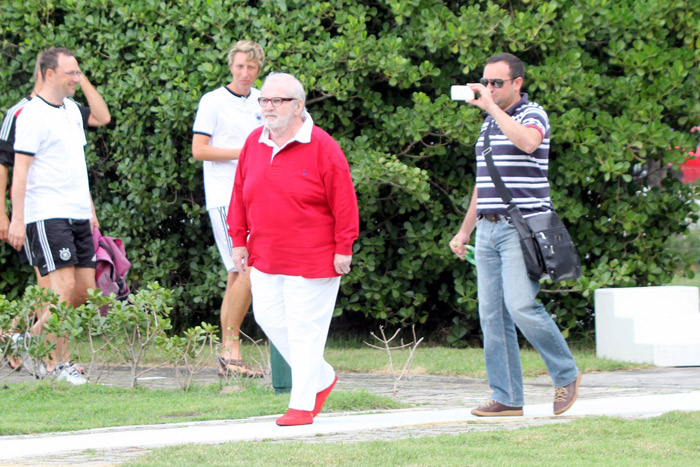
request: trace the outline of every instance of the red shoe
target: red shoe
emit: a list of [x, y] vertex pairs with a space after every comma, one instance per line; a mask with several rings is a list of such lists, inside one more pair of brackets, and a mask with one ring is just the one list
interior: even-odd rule
[[311, 411], [298, 410], [290, 408], [284, 415], [276, 420], [276, 424], [280, 426], [286, 426], [307, 425], [313, 423], [313, 415]]
[[338, 380], [337, 375], [329, 387], [320, 392], [316, 396], [315, 405], [312, 413], [314, 417], [320, 412], [328, 396], [334, 387]]

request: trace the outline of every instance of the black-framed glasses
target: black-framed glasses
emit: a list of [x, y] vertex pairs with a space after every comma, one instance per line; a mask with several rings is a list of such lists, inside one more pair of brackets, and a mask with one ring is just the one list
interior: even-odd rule
[[482, 85], [486, 87], [490, 84], [494, 87], [492, 88], [498, 89], [503, 87], [505, 81], [510, 81], [515, 79], [517, 78], [503, 79], [498, 78], [496, 79], [491, 79], [481, 78], [479, 81]]
[[259, 97], [258, 101], [261, 107], [265, 107], [269, 103], [271, 103], [273, 107], [279, 107], [283, 102], [287, 102], [297, 100], [297, 98], [281, 97], [275, 97], [271, 98]]

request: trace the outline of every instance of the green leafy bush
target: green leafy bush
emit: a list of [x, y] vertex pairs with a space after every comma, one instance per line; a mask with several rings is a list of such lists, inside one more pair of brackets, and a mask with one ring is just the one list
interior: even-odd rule
[[217, 326], [203, 322], [200, 326], [192, 327], [186, 330], [180, 335], [162, 335], [157, 338], [156, 342], [159, 347], [164, 350], [170, 364], [174, 369], [178, 384], [183, 391], [189, 391], [195, 376], [208, 365], [217, 353], [219, 343]]
[[[234, 41], [247, 37], [263, 43], [268, 59], [262, 74], [281, 69], [296, 74], [308, 89], [308, 107], [316, 122], [339, 140], [350, 161], [360, 202], [361, 234], [355, 249], [355, 269], [343, 282], [336, 314], [349, 313], [356, 321], [452, 328], [454, 342], [477, 333], [475, 279], [471, 266], [455, 260], [447, 245], [465, 213], [474, 181], [474, 146], [482, 116], [477, 109], [448, 100], [449, 85], [477, 81], [487, 57], [500, 51], [514, 52], [527, 63], [526, 91], [549, 111], [553, 130], [550, 172], [555, 205], [570, 226], [584, 264], [584, 276], [575, 283], [543, 284], [543, 299], [562, 327], [573, 330], [590, 329], [593, 291], [600, 287], [662, 284], [688, 267], [689, 258], [662, 247], [668, 237], [686, 231], [687, 219], [695, 220], [694, 188], [681, 185], [666, 169], [684, 159], [677, 146], [694, 147], [687, 130], [700, 121], [700, 40], [697, 25], [700, 3], [675, 0], [553, 0], [548, 2], [399, 0], [371, 2], [333, 0], [187, 1], [66, 0], [53, 2], [8, 0], [3, 3], [2, 47], [0, 57], [0, 107], [6, 108], [27, 92], [35, 54], [46, 47], [59, 44], [76, 50], [83, 70], [106, 98], [114, 123], [90, 134], [89, 163], [93, 193], [104, 232], [123, 238], [133, 264], [130, 280], [135, 286], [156, 280], [174, 291], [173, 325], [180, 328], [206, 320], [219, 305], [225, 280], [205, 215], [200, 166], [190, 157], [191, 128], [199, 97], [229, 80], [224, 54]], [[6, 245], [0, 247], [0, 289], [12, 300], [23, 290], [31, 272], [20, 268]]]
[[[43, 289], [36, 286], [28, 286], [19, 299], [9, 300], [4, 296], [0, 294], [0, 354], [8, 358], [28, 360], [27, 370], [36, 377], [41, 376], [40, 364], [49, 358], [56, 346], [56, 342], [47, 339], [47, 335], [58, 329], [67, 332], [72, 330], [70, 325], [66, 326], [66, 318], [71, 308], [59, 302], [59, 297], [52, 291]], [[32, 328], [35, 322], [35, 313], [45, 307], [49, 308], [52, 314], [41, 334], [32, 336]], [[12, 334], [20, 334], [19, 339], [13, 341]]]
[[[88, 377], [95, 375], [96, 367], [100, 367], [93, 381], [98, 381], [105, 369], [104, 360], [107, 356], [105, 350], [109, 349], [124, 363], [130, 366], [131, 386], [135, 387], [140, 376], [153, 368], [139, 370], [139, 364], [147, 351], [162, 342], [166, 333], [172, 329], [168, 315], [172, 309], [172, 292], [155, 282], [146, 285], [123, 301], [117, 300], [113, 294], [106, 298], [99, 290], [88, 290], [87, 303], [77, 308], [59, 301], [59, 297], [52, 291], [33, 286], [28, 286], [20, 300], [9, 300], [0, 293], [0, 352], [3, 356], [29, 358], [33, 363], [29, 368], [39, 369], [41, 363], [47, 360], [56, 346], [55, 342], [47, 339], [48, 335], [67, 337], [69, 359], [77, 349], [78, 343], [86, 342], [91, 352], [87, 373]], [[35, 311], [46, 305], [51, 313], [38, 336], [31, 332], [35, 321]], [[216, 326], [204, 325], [205, 337], [212, 342], [217, 341], [212, 335], [216, 330]], [[191, 339], [193, 330], [187, 330], [183, 337], [173, 336], [174, 341]], [[17, 342], [12, 342], [11, 333], [19, 333], [26, 336]], [[102, 317], [99, 311], [107, 307], [110, 311]]]
[[[106, 347], [115, 353], [123, 363], [127, 364], [130, 368], [131, 387], [136, 387], [138, 378], [153, 368], [139, 370], [139, 364], [149, 349], [155, 347], [163, 336], [172, 328], [169, 316], [172, 309], [172, 293], [169, 289], [161, 287], [157, 282], [153, 282], [140, 289], [137, 293], [129, 295], [128, 300], [118, 301], [112, 293], [109, 297], [104, 297], [97, 291], [93, 290], [84, 309], [89, 321], [93, 323], [93, 329], [97, 330], [96, 334], [105, 337]], [[109, 304], [109, 312], [104, 319], [99, 316], [99, 309]], [[92, 336], [83, 336], [86, 340], [92, 340]]]

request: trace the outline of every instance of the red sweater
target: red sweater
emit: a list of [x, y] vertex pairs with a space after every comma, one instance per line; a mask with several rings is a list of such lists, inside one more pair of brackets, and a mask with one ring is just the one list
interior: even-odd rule
[[308, 278], [338, 277], [333, 264], [335, 254], [352, 255], [352, 246], [359, 233], [359, 221], [357, 201], [348, 163], [341, 149], [334, 139], [320, 128], [313, 126], [310, 143], [292, 142], [281, 150], [271, 162], [272, 148], [259, 142], [262, 126], [250, 134], [240, 154], [227, 221], [234, 247], [247, 246], [249, 253], [249, 265], [265, 273], [302, 276]]

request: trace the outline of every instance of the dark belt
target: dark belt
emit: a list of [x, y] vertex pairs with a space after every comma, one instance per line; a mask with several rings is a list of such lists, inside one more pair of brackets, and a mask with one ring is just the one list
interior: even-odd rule
[[499, 222], [502, 220], [507, 220], [508, 218], [509, 217], [498, 214], [480, 214], [479, 217], [487, 220], [494, 223]]

